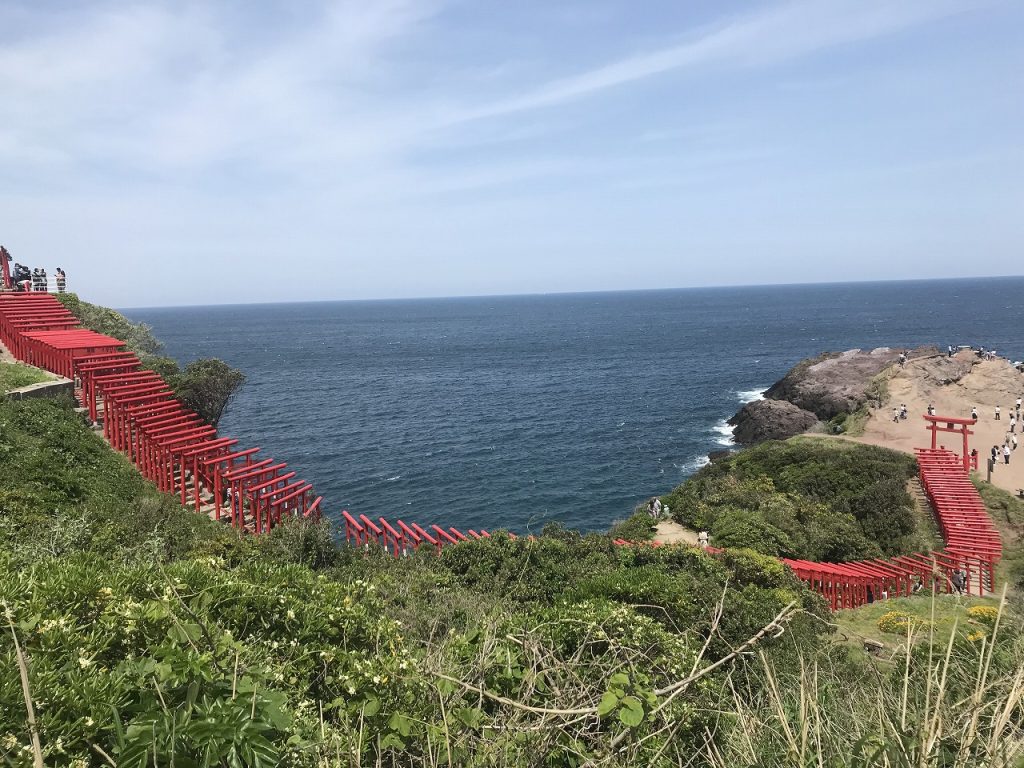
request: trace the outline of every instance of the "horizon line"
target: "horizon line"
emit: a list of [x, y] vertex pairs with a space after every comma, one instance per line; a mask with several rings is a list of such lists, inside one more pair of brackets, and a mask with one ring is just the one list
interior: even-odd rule
[[456, 300], [552, 297], [710, 290], [828, 286], [969, 281], [989, 281], [1013, 279], [1024, 279], [1023, 275], [1002, 275], [998, 276], [967, 276], [932, 278], [875, 279], [836, 281], [832, 280], [799, 282], [701, 285], [648, 288], [608, 289], [528, 292], [524, 293], [513, 293], [434, 295], [403, 297], [345, 298], [275, 301], [233, 302], [213, 304], [176, 304], [126, 307], [114, 307], [116, 311], [211, 308], [220, 307], [288, 306], [306, 304], [363, 303], [408, 302]]

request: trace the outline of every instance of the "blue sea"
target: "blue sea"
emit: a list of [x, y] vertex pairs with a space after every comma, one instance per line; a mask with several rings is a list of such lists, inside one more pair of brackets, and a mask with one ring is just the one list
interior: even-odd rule
[[529, 296], [246, 305], [124, 310], [130, 318], [150, 324], [170, 355], [184, 362], [199, 357], [218, 357], [243, 371], [248, 378], [222, 421], [220, 430], [295, 468], [323, 496], [327, 514], [336, 520], [342, 510], [460, 527], [536, 531], [552, 519], [580, 529], [604, 529], [653, 494], [668, 491], [707, 462], [707, 454], [732, 444], [726, 420], [803, 358], [828, 350], [933, 344], [981, 344], [1015, 359], [1024, 359], [1024, 277], [986, 279], [670, 290]]

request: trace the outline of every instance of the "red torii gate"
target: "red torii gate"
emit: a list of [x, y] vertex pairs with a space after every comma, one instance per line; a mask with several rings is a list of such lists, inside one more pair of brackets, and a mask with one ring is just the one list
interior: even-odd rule
[[931, 450], [938, 449], [938, 432], [960, 433], [962, 437], [962, 447], [961, 458], [965, 472], [970, 472], [972, 467], [969, 452], [968, 436], [975, 433], [967, 428], [976, 424], [977, 418], [965, 418], [940, 416], [926, 414], [922, 417], [929, 423], [926, 429], [931, 432]]

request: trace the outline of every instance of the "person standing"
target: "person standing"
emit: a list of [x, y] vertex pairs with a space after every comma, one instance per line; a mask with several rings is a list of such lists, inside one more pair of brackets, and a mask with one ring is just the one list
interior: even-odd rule
[[971, 416], [974, 421], [978, 421], [978, 414], [977, 409], [976, 407], [972, 407]]
[[947, 355], [950, 359], [953, 355], [953, 349], [952, 345], [948, 345]]
[[66, 288], [66, 276], [62, 268], [58, 267], [56, 271], [56, 284], [58, 293], [64, 293]]
[[41, 287], [44, 292], [49, 292], [48, 276], [44, 268], [40, 268], [40, 277]]
[[1008, 465], [1010, 462], [1011, 449], [1008, 445], [1004, 445], [1002, 451], [1005, 465]]
[[993, 444], [991, 451], [991, 457], [993, 464], [993, 466], [997, 463], [998, 459], [998, 446]]
[[1010, 432], [1013, 433], [1015, 432], [1016, 423], [1017, 423], [1016, 417], [1012, 412], [1009, 420]]
[[1011, 436], [1011, 450], [1015, 451], [1017, 447], [1018, 443], [1018, 440], [1016, 435], [1015, 434]]
[[994, 416], [995, 420], [1000, 420], [1000, 408], [997, 404], [997, 406], [995, 406]]
[[894, 407], [893, 408], [893, 422], [898, 424], [899, 420], [899, 412], [898, 408]]
[[1018, 418], [1019, 418], [1021, 409], [1022, 402], [1022, 398], [1018, 397], [1016, 400], [1015, 407]]

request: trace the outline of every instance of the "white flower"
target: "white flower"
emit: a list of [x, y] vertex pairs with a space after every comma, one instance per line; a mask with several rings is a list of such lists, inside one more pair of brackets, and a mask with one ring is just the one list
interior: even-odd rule
[[78, 662], [81, 668], [87, 668], [92, 665], [92, 660], [84, 656], [79, 656]]
[[347, 691], [349, 695], [354, 695], [356, 691], [355, 687], [351, 685], [347, 687]]
[[94, 721], [91, 717], [87, 717], [84, 722], [87, 727], [90, 727], [94, 725]]
[[287, 618], [291, 620], [295, 619], [295, 614], [294, 610], [290, 609], [287, 612]]

